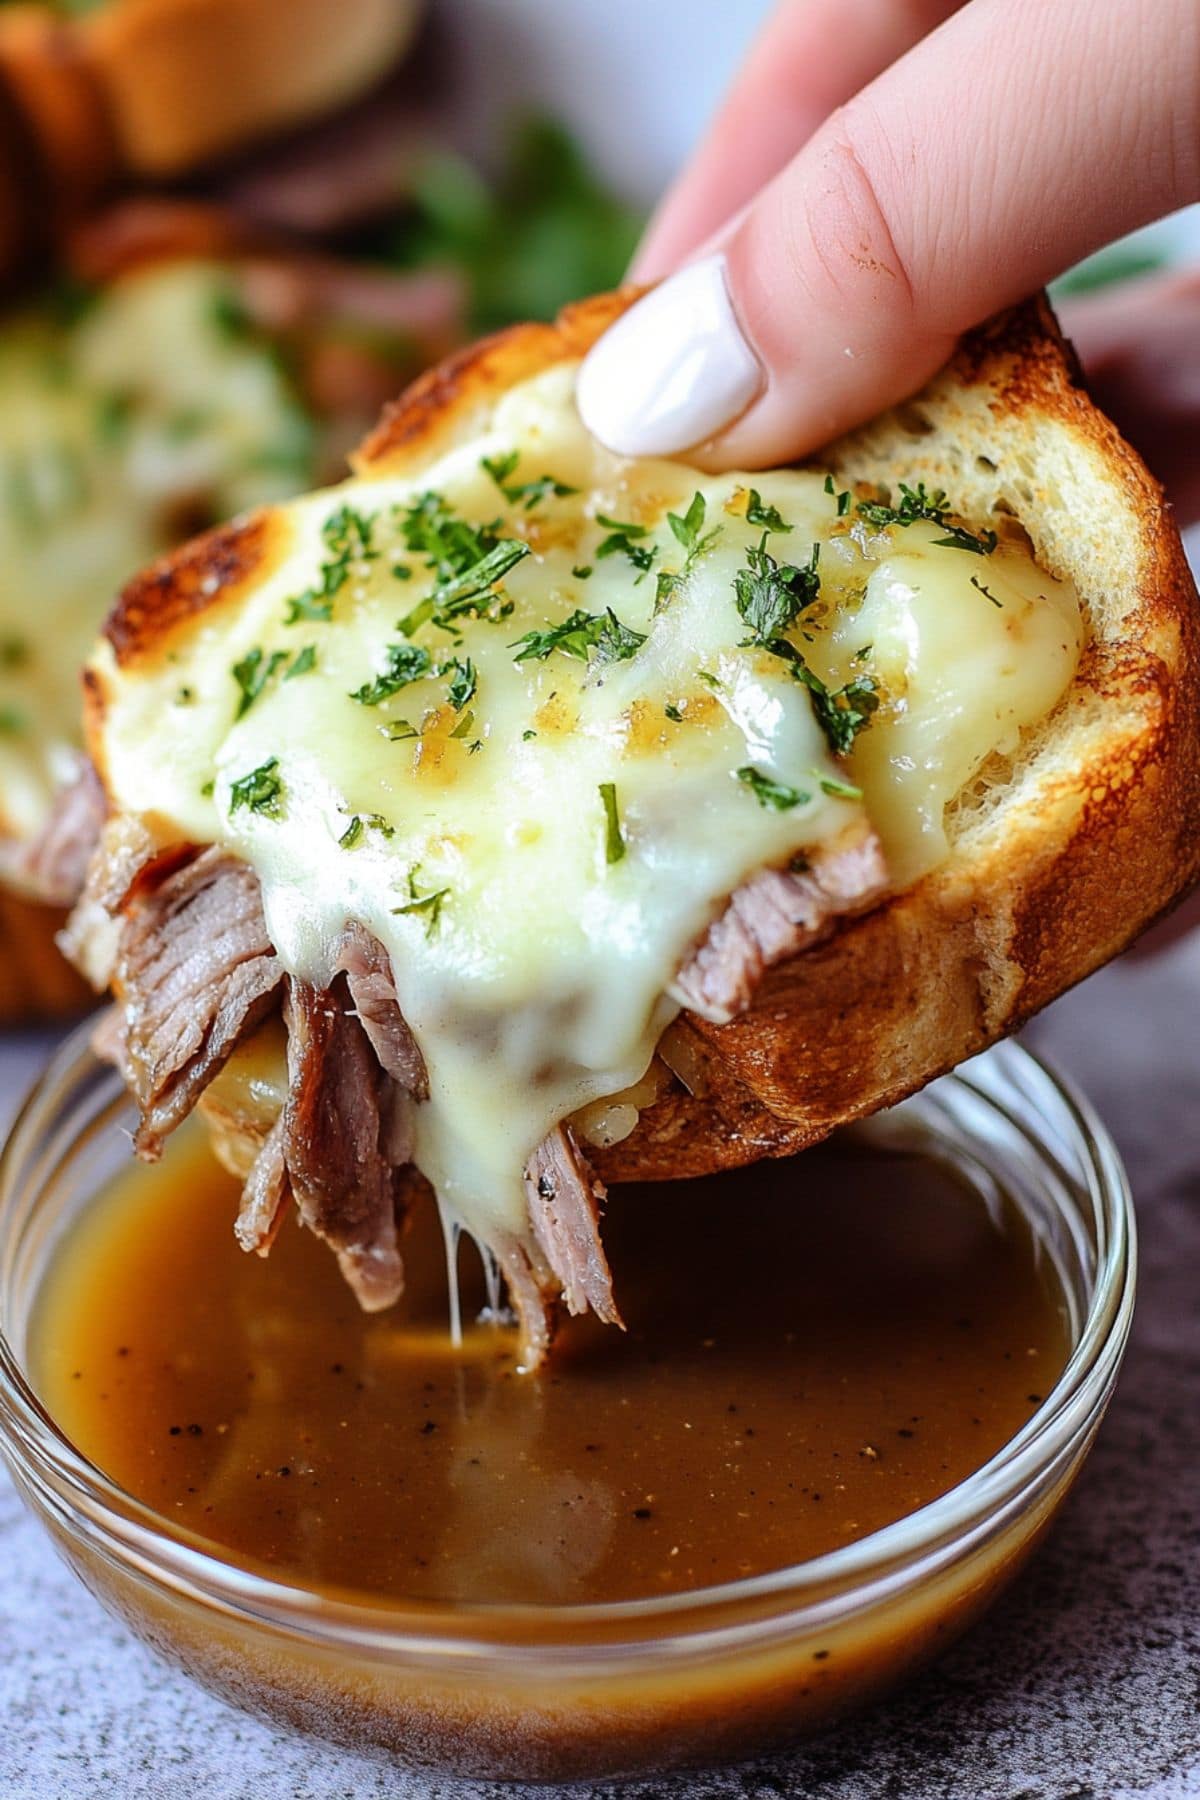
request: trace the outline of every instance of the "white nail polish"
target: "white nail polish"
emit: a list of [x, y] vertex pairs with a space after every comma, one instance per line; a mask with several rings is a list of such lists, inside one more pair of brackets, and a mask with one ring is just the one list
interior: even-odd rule
[[743, 413], [763, 385], [763, 371], [738, 322], [728, 293], [723, 256], [714, 255], [683, 268], [641, 299], [605, 333], [583, 362], [577, 382], [577, 402], [584, 424], [603, 444], [623, 455], [669, 455], [700, 444], [720, 433]]

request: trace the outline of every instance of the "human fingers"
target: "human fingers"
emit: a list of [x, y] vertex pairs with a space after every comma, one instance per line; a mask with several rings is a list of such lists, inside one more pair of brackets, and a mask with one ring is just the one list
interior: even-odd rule
[[689, 453], [709, 467], [765, 466], [794, 459], [916, 389], [945, 361], [963, 330], [1027, 293], [1107, 240], [1200, 195], [1200, 10], [1192, 0], [1158, 0], [1136, 7], [1111, 0], [974, 0], [830, 119], [703, 257], [688, 264], [640, 301], [600, 341], [583, 364], [577, 393], [584, 418], [599, 439], [627, 454]]
[[829, 115], [962, 4], [964, 0], [782, 0], [761, 31], [700, 146], [655, 213], [632, 265], [631, 278], [647, 283], [667, 275], [737, 213], [788, 162]]

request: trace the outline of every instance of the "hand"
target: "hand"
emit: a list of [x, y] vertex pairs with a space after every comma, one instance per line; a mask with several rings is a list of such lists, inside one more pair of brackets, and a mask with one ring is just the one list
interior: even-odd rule
[[[700, 152], [654, 221], [634, 268], [635, 278], [664, 281], [603, 337], [580, 371], [579, 404], [590, 429], [617, 450], [635, 455], [688, 452], [705, 467], [762, 466], [793, 460], [921, 386], [947, 358], [962, 331], [1033, 290], [1113, 237], [1200, 197], [1200, 6], [1189, 0], [1039, 0], [785, 0], [766, 28]], [[1080, 301], [1070, 322], [1097, 356], [1101, 379], [1147, 414], [1147, 397], [1166, 401], [1181, 435], [1180, 393], [1162, 376], [1146, 390], [1147, 340], [1132, 360], [1114, 299]], [[1150, 302], [1158, 367], [1200, 336], [1200, 293], [1184, 284]]]

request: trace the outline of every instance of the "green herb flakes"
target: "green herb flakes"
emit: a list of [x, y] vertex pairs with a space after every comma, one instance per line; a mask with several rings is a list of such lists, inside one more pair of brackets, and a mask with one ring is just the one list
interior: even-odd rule
[[626, 845], [621, 826], [615, 784], [611, 782], [599, 783], [599, 793], [605, 817], [605, 862], [610, 866], [620, 862], [626, 854]]
[[283, 813], [284, 787], [280, 774], [278, 758], [272, 757], [247, 774], [233, 781], [231, 785], [229, 813], [231, 817], [242, 809], [273, 818], [279, 818]]
[[349, 697], [363, 705], [376, 706], [405, 687], [430, 674], [432, 667], [432, 659], [428, 650], [422, 646], [407, 644], [389, 644], [386, 649], [387, 661], [384, 669], [372, 679], [350, 693]]
[[514, 450], [501, 457], [494, 458], [482, 457], [481, 464], [509, 503], [530, 511], [548, 496], [564, 497], [576, 494], [579, 490], [546, 473], [532, 480], [513, 484], [509, 478], [515, 473], [521, 454]]
[[783, 519], [778, 510], [772, 505], [763, 502], [757, 489], [750, 488], [745, 515], [747, 523], [763, 527], [766, 531], [778, 534], [786, 534], [791, 532], [793, 527]]
[[749, 548], [746, 554], [747, 568], [738, 571], [734, 578], [735, 598], [738, 612], [752, 635], [746, 642], [772, 648], [780, 633], [792, 625], [801, 613], [817, 601], [821, 589], [817, 571], [820, 545], [813, 543], [808, 563], [803, 566], [778, 563], [766, 549], [765, 532], [758, 546]]
[[736, 778], [750, 789], [762, 807], [776, 811], [785, 811], [809, 802], [811, 798], [810, 794], [777, 781], [751, 766], [743, 766], [736, 771]]

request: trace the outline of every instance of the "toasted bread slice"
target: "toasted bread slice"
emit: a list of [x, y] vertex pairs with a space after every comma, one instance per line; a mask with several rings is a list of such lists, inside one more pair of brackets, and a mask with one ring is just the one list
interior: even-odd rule
[[[672, 1028], [668, 1054], [686, 1076], [640, 1114], [637, 1130], [593, 1159], [609, 1181], [699, 1174], [801, 1149], [841, 1124], [891, 1104], [1022, 1025], [1033, 1013], [1110, 959], [1200, 879], [1200, 607], [1176, 526], [1158, 483], [1090, 398], [1048, 304], [1042, 299], [996, 319], [969, 336], [952, 362], [921, 394], [829, 447], [818, 459], [844, 484], [868, 483], [890, 491], [920, 481], [946, 489], [971, 520], [1014, 514], [1028, 533], [1041, 567], [1074, 581], [1089, 616], [1088, 644], [1069, 693], [1013, 760], [982, 770], [947, 818], [950, 854], [942, 865], [865, 915], [844, 921], [830, 941], [770, 970], [745, 1014], [721, 1025], [686, 1015]], [[499, 391], [559, 358], [580, 356], [626, 304], [617, 296], [572, 307], [555, 326], [520, 328], [466, 353], [420, 380], [386, 415], [357, 458], [359, 470], [408, 471], [476, 432]]]
[[[116, 966], [148, 1154], [281, 992], [294, 1074], [280, 1134], [249, 1118], [239, 1147], [236, 1081], [215, 1105], [231, 1158], [242, 1165], [260, 1142], [255, 1208], [265, 1245], [291, 1186], [343, 1258], [399, 1281], [392, 1210], [408, 1203], [384, 1184], [388, 1108], [399, 1092], [410, 1156], [445, 1197], [468, 1191], [442, 1134], [464, 1080], [482, 1102], [493, 1070], [513, 1106], [540, 1087], [564, 1094], [588, 1058], [553, 922], [565, 905], [601, 907], [567, 943], [584, 955], [614, 906], [648, 935], [660, 900], [683, 923], [674, 961], [638, 997], [683, 1004], [675, 1019], [647, 1003], [625, 1092], [612, 1071], [527, 1131], [494, 1105], [470, 1153], [521, 1138], [527, 1218], [475, 1188], [469, 1220], [501, 1258], [537, 1360], [534, 1288], [617, 1317], [597, 1234], [600, 1181], [691, 1175], [790, 1152], [903, 1096], [1004, 1034], [1122, 948], [1200, 874], [1200, 615], [1178, 536], [1157, 484], [1093, 406], [1046, 304], [1035, 301], [971, 334], [950, 366], [916, 398], [824, 451], [813, 473], [764, 475], [728, 491], [683, 465], [619, 465], [579, 436], [568, 369], [634, 296], [629, 292], [573, 306], [554, 324], [504, 332], [422, 377], [388, 413], [356, 458], [357, 486], [252, 515], [169, 556], [124, 590], [87, 674], [88, 746], [151, 876], [129, 875], [118, 844], [72, 932], [84, 961], [117, 918], [130, 934]], [[990, 634], [1004, 654], [986, 666], [1000, 686], [1023, 656], [1043, 695], [935, 810], [936, 854], [879, 863], [889, 824], [859, 792], [848, 700], [807, 666], [844, 632], [840, 681], [872, 590], [862, 575], [929, 599], [971, 648]], [[526, 903], [553, 928], [526, 948], [523, 975], [559, 958], [533, 1050], [518, 1079], [507, 1066], [504, 1010], [455, 1014], [433, 939], [453, 880], [391, 863], [419, 841], [463, 878], [463, 908], [479, 904], [461, 846], [479, 826], [469, 720], [476, 680], [497, 724], [492, 768], [549, 782], [576, 752], [586, 773], [550, 813], [590, 887], [564, 902], [543, 862], [540, 892], [513, 886], [511, 865], [548, 831], [504, 836], [510, 794], [490, 789], [500, 821], [484, 904], [493, 920]], [[226, 932], [239, 998], [191, 1053], [160, 1055], [138, 984], [186, 917], [174, 954]], [[743, 992], [712, 998], [700, 965], [760, 873], [770, 909], [785, 884], [789, 931], [761, 949]], [[482, 632], [462, 646], [427, 597], [396, 627], [389, 618], [423, 566], [452, 600], [464, 592], [436, 545], [467, 529], [490, 581], [466, 592]], [[146, 768], [145, 738], [180, 667], [203, 688], [200, 713], [178, 728], [167, 773]], [[743, 673], [777, 720], [807, 719], [791, 773], [750, 748], [758, 727], [733, 704]], [[704, 862], [706, 887], [691, 927], [675, 888], [643, 885], [675, 831]], [[322, 1080], [354, 1063], [373, 1111], [347, 1110], [341, 1147], [320, 1130]], [[372, 1236], [326, 1206], [352, 1155], [374, 1184]], [[292, 624], [337, 621], [321, 644], [322, 684], [290, 685]], [[502, 620], [545, 625], [548, 583], [556, 632], [589, 629], [599, 657], [540, 631], [487, 637]], [[690, 579], [659, 559], [659, 604], [640, 582], [672, 539], [708, 562]], [[602, 781], [607, 841], [592, 784], [610, 745], [631, 802], [630, 855], [615, 781]], [[778, 574], [788, 591], [791, 647], [755, 611]], [[452, 1017], [483, 1019], [471, 1070], [453, 1060]], [[429, 621], [480, 662], [440, 661], [417, 641]], [[884, 678], [882, 711], [862, 740], [880, 744], [908, 703]], [[431, 700], [419, 729], [388, 708], [420, 680]], [[587, 669], [570, 693], [590, 710], [578, 730], [561, 691], [573, 656]], [[547, 1071], [555, 1032], [574, 1034], [567, 1078]], [[818, 551], [797, 566], [819, 509], [822, 612], [802, 613], [817, 597]], [[891, 556], [942, 558], [924, 587]], [[466, 968], [478, 912], [450, 924]], [[422, 488], [436, 463], [463, 516]], [[682, 657], [697, 684], [680, 708], [669, 699]], [[409, 560], [371, 543], [370, 506]], [[700, 745], [674, 760], [664, 715]], [[426, 781], [417, 838], [405, 768]], [[245, 860], [262, 875], [265, 915], [247, 894]], [[642, 766], [668, 768], [667, 788], [637, 788]], [[704, 836], [711, 795], [730, 847]], [[546, 679], [511, 674], [527, 655], [539, 659]], [[588, 1102], [623, 1115], [594, 1129]], [[588, 1004], [608, 998], [592, 964]], [[507, 522], [475, 527], [499, 501]], [[794, 528], [797, 564], [778, 570]], [[745, 741], [727, 760], [729, 720]]]
[[332, 11], [327, 0], [109, 0], [78, 23], [82, 51], [107, 102], [122, 161], [132, 174], [166, 178], [335, 109], [384, 76], [410, 42], [420, 12], [415, 0], [344, 0]]

